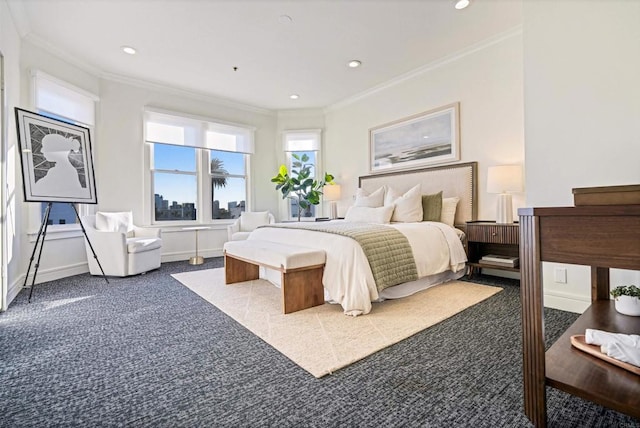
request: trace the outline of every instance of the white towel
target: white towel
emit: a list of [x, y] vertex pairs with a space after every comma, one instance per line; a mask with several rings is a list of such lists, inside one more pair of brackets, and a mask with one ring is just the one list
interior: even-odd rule
[[612, 343], [610, 344], [601, 346], [601, 352], [606, 353], [608, 356], [627, 363], [640, 367], [640, 348], [633, 347], [629, 346], [619, 343]]
[[601, 352], [607, 354], [608, 356], [640, 367], [640, 335], [613, 333], [592, 329], [586, 329], [585, 336], [585, 340], [587, 344], [597, 345], [601, 347]]

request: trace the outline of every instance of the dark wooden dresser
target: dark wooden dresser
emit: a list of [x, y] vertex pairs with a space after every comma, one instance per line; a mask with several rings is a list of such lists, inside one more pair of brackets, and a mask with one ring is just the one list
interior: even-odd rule
[[[523, 369], [525, 412], [535, 426], [544, 427], [547, 420], [545, 386], [550, 386], [640, 419], [640, 377], [632, 373], [573, 348], [570, 343], [570, 335], [585, 334], [586, 328], [629, 334], [640, 334], [640, 318], [617, 313], [609, 294], [609, 268], [640, 270], [640, 205], [611, 205], [607, 206], [583, 206], [556, 208], [523, 208], [518, 211], [520, 219], [520, 259], [523, 338]], [[591, 266], [591, 305], [545, 354], [542, 274], [541, 265], [543, 261]]]

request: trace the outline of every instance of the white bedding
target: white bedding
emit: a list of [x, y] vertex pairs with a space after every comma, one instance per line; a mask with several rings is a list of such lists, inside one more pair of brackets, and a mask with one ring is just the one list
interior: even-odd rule
[[[323, 276], [323, 284], [330, 299], [341, 305], [345, 314], [354, 316], [371, 312], [371, 302], [380, 299], [366, 256], [357, 242], [351, 238], [339, 235], [301, 229], [292, 229], [268, 227], [260, 227], [252, 232], [248, 239], [256, 239], [307, 246], [325, 250], [326, 254], [326, 263]], [[454, 228], [439, 222], [421, 222], [417, 223], [394, 223], [390, 225], [406, 236], [412, 248], [419, 278], [426, 277], [448, 271], [458, 272], [465, 267], [466, 255], [461, 242]]]

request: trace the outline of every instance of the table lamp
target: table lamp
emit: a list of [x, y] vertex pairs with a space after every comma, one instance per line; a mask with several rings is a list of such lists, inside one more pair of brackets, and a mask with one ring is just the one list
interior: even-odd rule
[[341, 192], [340, 185], [335, 184], [333, 185], [327, 185], [323, 188], [323, 192], [324, 200], [330, 203], [330, 212], [329, 219], [337, 219], [337, 202], [341, 197]]
[[503, 165], [497, 166], [489, 167], [487, 177], [487, 192], [499, 194], [497, 201], [496, 214], [496, 223], [513, 223], [512, 195], [507, 192], [520, 192], [523, 190], [522, 169], [521, 165]]

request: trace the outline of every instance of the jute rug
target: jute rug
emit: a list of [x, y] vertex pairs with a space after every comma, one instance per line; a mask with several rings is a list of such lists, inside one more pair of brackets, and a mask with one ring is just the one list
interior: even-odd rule
[[375, 303], [370, 314], [354, 317], [344, 315], [340, 305], [327, 304], [285, 315], [281, 311], [281, 290], [266, 280], [257, 280], [225, 286], [223, 268], [213, 269], [173, 274], [173, 277], [235, 320], [317, 378], [333, 372], [410, 336], [466, 309], [501, 291], [501, 288], [459, 281], [455, 281], [433, 287], [406, 298]]

